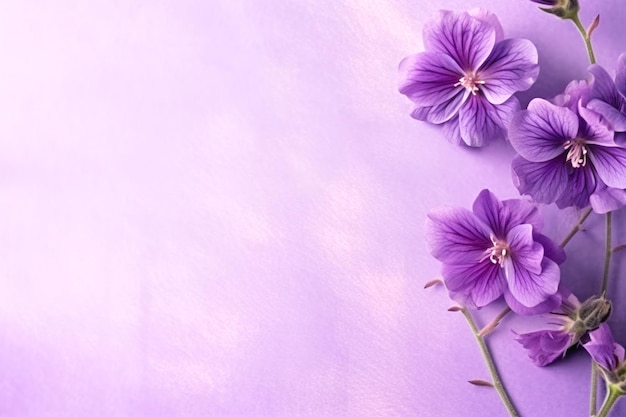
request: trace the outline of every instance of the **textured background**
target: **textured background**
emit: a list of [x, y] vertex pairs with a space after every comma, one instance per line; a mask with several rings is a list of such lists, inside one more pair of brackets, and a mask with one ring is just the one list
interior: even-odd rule
[[[513, 151], [503, 142], [478, 151], [449, 145], [439, 129], [410, 119], [410, 103], [396, 91], [398, 61], [422, 49], [421, 26], [439, 8], [461, 10], [478, 4], [499, 14], [507, 36], [530, 38], [538, 47], [542, 72], [536, 86], [520, 97], [525, 104], [533, 96], [553, 97], [573, 78], [584, 78], [588, 61], [575, 27], [541, 12], [528, 0], [439, 1], [206, 1], [179, 0], [85, 1], [1, 1], [0, 7], [0, 254], [0, 414], [7, 416], [351, 416], [497, 417], [506, 415], [494, 390], [469, 385], [466, 380], [489, 378], [463, 317], [446, 311], [451, 304], [442, 288], [422, 290], [424, 283], [437, 276], [440, 264], [428, 255], [422, 236], [426, 211], [443, 203], [468, 207], [482, 188], [490, 188], [501, 198], [516, 197], [509, 170]], [[533, 366], [509, 332], [536, 329], [536, 322], [510, 317], [489, 339], [513, 398], [524, 416], [582, 416], [588, 411], [589, 359], [581, 352], [545, 370]], [[582, 298], [598, 290], [602, 263], [603, 219], [593, 214], [586, 230], [571, 242], [563, 280]], [[620, 0], [582, 0], [585, 25], [600, 11], [603, 23], [594, 35], [598, 61], [613, 71], [618, 54], [626, 49], [622, 31], [626, 12]], [[626, 284], [618, 280], [626, 269], [626, 255], [616, 255], [609, 295], [616, 299], [612, 323], [619, 341], [626, 343]], [[559, 212], [547, 207], [547, 233], [560, 241], [578, 215], [574, 211]], [[619, 214], [616, 243], [626, 242], [626, 218]], [[483, 323], [503, 306], [481, 310]]]

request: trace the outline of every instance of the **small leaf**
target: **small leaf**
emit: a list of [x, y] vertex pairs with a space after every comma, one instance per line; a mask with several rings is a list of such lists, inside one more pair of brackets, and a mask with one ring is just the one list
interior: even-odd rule
[[600, 15], [598, 14], [594, 19], [587, 30], [587, 36], [590, 37], [591, 37], [592, 34], [599, 25], [600, 21]]
[[436, 285], [439, 285], [443, 283], [441, 279], [433, 279], [425, 284], [424, 289], [426, 289]]
[[626, 244], [620, 244], [612, 248], [612, 253], [615, 253], [621, 250], [626, 248]]
[[495, 386], [490, 382], [483, 380], [469, 380], [468, 382], [471, 384], [478, 386], [493, 387]]
[[462, 307], [457, 306], [453, 306], [448, 309], [449, 312], [457, 312], [462, 310]]

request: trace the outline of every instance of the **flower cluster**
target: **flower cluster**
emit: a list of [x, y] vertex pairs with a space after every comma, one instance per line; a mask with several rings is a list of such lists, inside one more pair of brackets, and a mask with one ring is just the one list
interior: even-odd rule
[[[442, 263], [441, 274], [451, 299], [458, 303], [451, 311], [463, 311], [485, 354], [496, 387], [511, 415], [517, 415], [489, 357], [489, 350], [481, 340], [511, 311], [522, 316], [541, 315], [545, 318], [544, 329], [514, 335], [535, 365], [545, 366], [565, 356], [568, 351], [583, 345], [600, 371], [607, 387], [607, 396], [597, 415], [606, 417], [616, 400], [626, 394], [626, 360], [624, 347], [615, 342], [607, 322], [613, 305], [606, 295], [612, 253], [616, 251], [611, 239], [611, 213], [626, 206], [626, 52], [619, 56], [615, 78], [596, 62], [590, 38], [599, 24], [599, 15], [585, 30], [578, 17], [578, 0], [531, 0], [542, 6], [541, 10], [573, 22], [584, 38], [590, 62], [587, 79], [571, 81], [560, 95], [550, 98], [533, 98], [524, 110], [514, 93], [529, 89], [539, 74], [537, 51], [532, 42], [524, 39], [507, 39], [496, 16], [482, 8], [463, 12], [442, 11], [423, 28], [425, 51], [406, 57], [399, 65], [399, 91], [410, 99], [414, 106], [412, 118], [442, 126], [444, 136], [454, 143], [478, 148], [496, 139], [507, 139], [516, 153], [511, 162], [512, 182], [522, 198], [500, 200], [486, 188], [479, 193], [471, 209], [447, 207], [430, 210], [425, 223], [425, 237], [431, 254]], [[600, 295], [593, 295], [581, 302], [567, 289], [565, 280], [576, 277], [561, 277], [560, 265], [566, 260], [564, 247], [592, 211], [606, 216], [607, 234], [603, 276]], [[560, 246], [542, 233], [541, 204], [554, 204], [560, 209], [571, 207], [581, 210], [582, 217]], [[479, 332], [470, 313], [502, 298], [508, 307]], [[592, 415], [597, 409], [594, 399], [591, 404]], [[478, 385], [491, 385], [484, 381], [472, 381]]]

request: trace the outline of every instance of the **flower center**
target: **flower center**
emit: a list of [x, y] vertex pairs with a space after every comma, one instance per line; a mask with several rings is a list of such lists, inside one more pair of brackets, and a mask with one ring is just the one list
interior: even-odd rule
[[587, 155], [588, 151], [586, 147], [583, 139], [577, 139], [570, 140], [566, 141], [563, 145], [564, 149], [568, 151], [566, 157], [566, 162], [571, 162], [573, 168], [577, 168], [586, 166], [587, 160]]
[[504, 267], [504, 262], [507, 256], [510, 256], [510, 248], [507, 242], [503, 240], [497, 240], [493, 235], [489, 235], [493, 245], [493, 246], [485, 251], [484, 259], [488, 259], [494, 264], [498, 264], [502, 267]]
[[460, 78], [458, 82], [454, 84], [454, 87], [462, 86], [473, 95], [476, 95], [477, 91], [479, 91], [479, 87], [476, 85], [484, 85], [486, 81], [479, 80], [476, 74], [469, 72], [464, 76]]

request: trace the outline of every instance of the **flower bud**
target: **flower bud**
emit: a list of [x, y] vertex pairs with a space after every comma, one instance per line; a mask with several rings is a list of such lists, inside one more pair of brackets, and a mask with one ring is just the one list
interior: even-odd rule
[[597, 296], [592, 296], [581, 304], [575, 309], [569, 312], [569, 323], [565, 327], [567, 331], [575, 335], [574, 340], [577, 341], [587, 333], [598, 328], [600, 324], [607, 320], [611, 311], [611, 302], [603, 297]]
[[608, 319], [612, 307], [611, 302], [603, 297], [593, 296], [583, 302], [578, 310], [578, 319], [583, 322], [584, 328], [588, 331], [596, 330], [600, 325], [602, 323]]
[[563, 19], [572, 19], [577, 15], [580, 8], [577, 0], [531, 0], [533, 2], [548, 6], [553, 6], [548, 8], [540, 8], [545, 12], [553, 14]]

